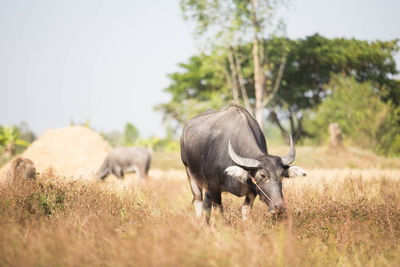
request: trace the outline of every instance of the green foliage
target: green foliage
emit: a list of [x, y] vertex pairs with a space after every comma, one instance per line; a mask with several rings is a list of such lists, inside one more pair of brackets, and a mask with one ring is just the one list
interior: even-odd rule
[[102, 137], [113, 147], [122, 146], [122, 135], [120, 131], [114, 130], [114, 131], [107, 133], [101, 133]]
[[264, 29], [270, 29], [274, 22], [276, 13], [275, 10], [280, 6], [285, 5], [287, 1], [281, 0], [258, 0], [255, 9], [257, 20], [257, 25], [253, 25], [253, 13], [251, 1], [245, 0], [180, 0], [180, 6], [184, 19], [194, 23], [195, 31], [195, 35], [205, 37], [207, 42], [216, 45], [227, 47], [249, 41], [253, 38], [255, 30], [258, 35], [265, 36]]
[[388, 80], [387, 83], [382, 86], [380, 94], [382, 99], [386, 102], [392, 102], [396, 107], [400, 106], [400, 80]]
[[9, 127], [9, 126], [6, 125], [0, 128], [0, 145], [5, 146], [9, 144], [13, 144], [23, 146], [27, 146], [30, 144], [24, 140], [20, 139], [19, 138], [19, 133], [18, 129], [14, 126]]
[[[400, 82], [392, 79], [397, 72], [393, 54], [399, 50], [398, 40], [388, 41], [374, 41], [374, 42], [340, 38], [329, 39], [317, 34], [303, 39], [293, 40], [275, 37], [263, 40], [264, 54], [268, 54], [268, 73], [265, 87], [271, 87], [271, 81], [276, 80], [283, 52], [288, 54], [280, 88], [267, 107], [270, 115], [269, 119], [278, 126], [284, 135], [291, 131], [297, 139], [310, 135], [308, 129], [302, 124], [306, 114], [310, 113], [322, 103], [327, 95], [326, 84], [330, 82], [332, 74], [343, 74], [354, 77], [358, 82], [371, 81], [378, 96], [387, 103], [398, 106], [400, 97]], [[182, 70], [170, 75], [171, 85], [164, 90], [172, 96], [171, 102], [158, 105], [155, 109], [163, 112], [165, 120], [173, 120], [181, 127], [185, 121], [209, 108], [218, 108], [228, 105], [232, 98], [232, 93], [229, 78], [229, 62], [226, 49], [216, 48], [209, 54], [201, 54], [190, 58], [188, 63], [180, 65]], [[241, 59], [242, 71], [246, 91], [251, 103], [255, 102], [251, 48], [251, 44], [247, 43], [233, 48]]]
[[[270, 100], [271, 96], [275, 95], [281, 80], [283, 67], [286, 59], [287, 49], [284, 45], [279, 48], [282, 55], [279, 64], [279, 70], [275, 80], [269, 77], [273, 70], [270, 57], [270, 53], [265, 53], [263, 43], [264, 39], [271, 36], [272, 32], [278, 33], [274, 28], [275, 24], [274, 21], [276, 13], [276, 9], [286, 2], [285, 0], [262, 0], [258, 1], [238, 0], [203, 0], [199, 1], [185, 0], [181, 0], [181, 8], [186, 19], [195, 22], [197, 35], [202, 37], [206, 36], [207, 44], [211, 47], [217, 48], [228, 54], [229, 64], [229, 68], [225, 68], [226, 70], [227, 82], [231, 84], [234, 103], [239, 104], [239, 88], [244, 103], [249, 112], [254, 114], [260, 125], [264, 125], [263, 114], [263, 109]], [[250, 102], [245, 91], [249, 88], [245, 88], [242, 70], [241, 55], [237, 51], [236, 47], [249, 45], [252, 51], [247, 54], [253, 57], [253, 76], [254, 86], [250, 87], [256, 98]], [[281, 30], [285, 27], [282, 19], [277, 24], [277, 30]]]
[[188, 63], [183, 63], [179, 64], [183, 71], [173, 73], [169, 75], [172, 82], [170, 86], [164, 90], [172, 95], [172, 100], [168, 103], [157, 105], [155, 109], [163, 112], [165, 121], [171, 119], [182, 124], [190, 118], [199, 114], [209, 108], [219, 109], [232, 99], [229, 86], [226, 81], [225, 71], [223, 67], [226, 63], [224, 55], [215, 54], [211, 55], [200, 54], [199, 56], [194, 56], [190, 58]]
[[153, 150], [153, 151], [157, 151], [174, 152], [179, 151], [180, 145], [179, 146], [179, 141], [171, 139], [166, 138], [162, 138], [154, 136], [149, 137], [151, 138], [143, 139], [139, 139], [136, 144], [138, 146], [142, 146], [147, 147]]
[[20, 138], [20, 133], [17, 127], [4, 125], [4, 126], [0, 127], [0, 150], [3, 154], [4, 152], [5, 157], [9, 157], [15, 155], [17, 147], [27, 147], [30, 143], [24, 139]]
[[24, 208], [31, 213], [39, 215], [51, 215], [64, 210], [64, 204], [66, 197], [66, 187], [61, 187], [56, 184], [49, 182], [46, 183], [39, 183], [39, 186], [37, 187], [37, 191], [32, 192], [32, 193], [24, 198], [21, 203]]
[[126, 123], [124, 128], [124, 132], [114, 131], [106, 134], [102, 132], [102, 136], [114, 147], [121, 146], [133, 146], [146, 147], [151, 149], [155, 151], [165, 151], [170, 152], [179, 150], [179, 142], [174, 139], [173, 133], [169, 130], [166, 138], [162, 138], [154, 136], [147, 138], [141, 138], [138, 129], [134, 125], [130, 123]]
[[102, 135], [113, 147], [120, 146], [135, 146], [138, 139], [139, 139], [140, 135], [140, 134], [137, 128], [132, 124], [128, 122], [129, 123], [126, 123], [124, 128], [124, 132], [122, 133], [118, 131], [113, 131], [109, 133], [102, 133]]
[[176, 72], [169, 75], [170, 78], [173, 82], [165, 91], [172, 94], [174, 101], [182, 101], [188, 99], [194, 98], [200, 101], [205, 101], [213, 98], [214, 92], [218, 91], [218, 93], [222, 94], [221, 97], [229, 97], [229, 89], [226, 85], [226, 79], [223, 66], [225, 65], [225, 55], [216, 53], [209, 55], [201, 54], [198, 56], [194, 56], [190, 58], [188, 63], [182, 63], [178, 65], [183, 69], [183, 72]]
[[314, 118], [306, 122], [309, 131], [322, 143], [327, 136], [329, 122], [335, 122], [339, 123], [345, 138], [349, 142], [351, 142], [361, 147], [368, 148], [387, 155], [400, 155], [400, 128], [399, 124], [400, 120], [400, 108], [384, 102], [380, 98], [371, 82], [358, 83], [353, 77], [348, 78], [341, 76], [335, 76], [326, 87], [327, 91], [332, 92], [319, 107]]
[[[336, 38], [332, 39], [328, 39], [322, 36], [315, 34], [304, 39], [300, 39], [296, 41], [289, 41], [290, 45], [290, 50], [283, 78], [283, 83], [274, 104], [283, 107], [285, 106], [292, 107], [295, 111], [312, 107], [319, 104], [324, 99], [326, 92], [324, 85], [328, 83], [332, 74], [339, 73], [354, 77], [359, 81], [372, 81], [378, 85], [375, 89], [382, 90], [384, 85], [389, 93], [398, 89], [391, 77], [391, 76], [397, 73], [395, 60], [393, 56], [398, 50], [398, 40], [388, 41], [376, 41], [372, 42], [353, 39]], [[390, 94], [387, 92], [382, 92], [381, 96]]]
[[[281, 132], [292, 132], [297, 139], [307, 136], [309, 131], [302, 124], [305, 114], [322, 103], [327, 95], [325, 85], [330, 81], [332, 74], [341, 74], [354, 77], [358, 82], [369, 81], [374, 82], [374, 88], [382, 99], [398, 105], [399, 85], [391, 77], [397, 73], [395, 61], [393, 56], [398, 50], [398, 40], [386, 41], [376, 41], [372, 42], [353, 39], [337, 38], [331, 39], [315, 34], [304, 39], [292, 40], [286, 40], [285, 44], [288, 48], [287, 60], [280, 88], [268, 107], [271, 121], [278, 125], [285, 121], [289, 121], [290, 129]], [[276, 39], [266, 40], [266, 53], [272, 54], [271, 59], [277, 61], [280, 57], [279, 44]]]
[[[342, 38], [328, 39], [316, 34], [303, 39], [291, 40], [284, 38], [277, 38], [270, 34], [266, 34], [266, 29], [273, 29], [277, 6], [285, 5], [287, 1], [271, 0], [250, 1], [246, 0], [180, 0], [181, 9], [185, 19], [194, 23], [196, 37], [205, 37], [210, 53], [191, 58], [188, 64], [182, 64], [183, 72], [171, 74], [172, 85], [165, 90], [173, 96], [169, 103], [159, 105], [156, 109], [164, 112], [164, 119], [177, 121], [178, 127], [190, 118], [209, 108], [218, 108], [227, 105], [234, 93], [236, 103], [239, 96], [237, 81], [242, 81], [246, 84], [239, 83], [243, 102], [249, 110], [253, 108], [255, 102], [268, 109], [270, 121], [276, 125], [285, 137], [290, 131], [296, 140], [311, 135], [303, 123], [305, 116], [321, 104], [329, 93], [324, 86], [329, 83], [332, 74], [343, 74], [354, 77], [358, 82], [371, 81], [374, 89], [382, 100], [398, 107], [400, 96], [400, 82], [392, 79], [397, 72], [393, 54], [399, 50], [398, 40], [373, 42]], [[264, 89], [263, 95], [255, 98], [255, 87]], [[285, 62], [283, 73], [280, 67]]]
[[125, 128], [124, 134], [123, 135], [124, 141], [124, 145], [128, 146], [132, 146], [138, 138], [140, 134], [139, 133], [138, 129], [132, 124], [130, 123], [126, 123]]

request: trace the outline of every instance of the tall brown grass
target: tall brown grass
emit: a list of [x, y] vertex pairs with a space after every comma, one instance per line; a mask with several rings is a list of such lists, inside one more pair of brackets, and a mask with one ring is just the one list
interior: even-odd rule
[[180, 266], [330, 266], [334, 265], [371, 266], [400, 265], [400, 181], [395, 177], [378, 176], [366, 179], [356, 174], [336, 179], [311, 181], [301, 177], [302, 184], [293, 180], [284, 183], [284, 193], [288, 203], [288, 212], [286, 218], [277, 220], [268, 214], [265, 205], [256, 200], [249, 222], [242, 222], [240, 214], [241, 199], [228, 194], [223, 194], [224, 217], [215, 216], [210, 227], [195, 219], [190, 190], [186, 181], [181, 179], [154, 179], [145, 183], [132, 183], [119, 189], [113, 189], [106, 183], [63, 182], [50, 172], [39, 176], [36, 182], [26, 182], [15, 186], [7, 184], [0, 184], [0, 266], [7, 266]]

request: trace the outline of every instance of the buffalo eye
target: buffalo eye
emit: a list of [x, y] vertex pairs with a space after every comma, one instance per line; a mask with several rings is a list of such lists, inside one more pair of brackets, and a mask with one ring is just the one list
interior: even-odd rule
[[262, 179], [265, 179], [266, 177], [267, 176], [263, 173], [260, 174], [260, 175]]

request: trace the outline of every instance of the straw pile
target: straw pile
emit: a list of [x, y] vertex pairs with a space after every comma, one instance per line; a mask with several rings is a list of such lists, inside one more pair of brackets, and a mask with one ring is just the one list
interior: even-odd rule
[[[58, 175], [68, 178], [82, 178], [89, 179], [93, 177], [100, 167], [111, 148], [111, 147], [99, 134], [88, 128], [80, 126], [72, 126], [55, 130], [51, 129], [44, 133], [41, 137], [31, 144], [25, 152], [20, 156], [31, 159], [34, 163], [38, 172], [44, 172], [51, 169]], [[7, 163], [0, 171], [1, 181], [11, 164]]]

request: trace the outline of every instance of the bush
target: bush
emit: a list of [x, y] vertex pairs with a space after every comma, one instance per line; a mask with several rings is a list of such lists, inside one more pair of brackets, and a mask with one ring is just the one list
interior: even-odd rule
[[334, 122], [339, 123], [346, 142], [365, 148], [369, 148], [377, 152], [387, 155], [400, 155], [400, 133], [399, 129], [400, 115], [400, 109], [394, 107], [389, 103], [383, 102], [377, 94], [373, 85], [369, 82], [359, 83], [353, 78], [349, 78], [340, 76], [335, 76], [327, 86], [327, 90], [331, 91], [331, 95], [319, 106], [313, 118], [306, 121], [306, 126], [319, 144], [323, 142], [328, 138], [327, 132], [329, 123]]

